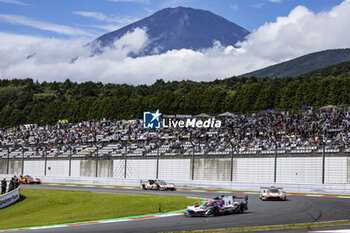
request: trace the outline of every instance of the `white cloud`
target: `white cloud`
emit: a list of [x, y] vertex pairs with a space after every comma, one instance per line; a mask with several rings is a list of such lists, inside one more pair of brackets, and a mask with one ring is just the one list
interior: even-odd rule
[[278, 3], [282, 2], [282, 0], [268, 0], [273, 3]]
[[304, 54], [327, 49], [338, 48], [343, 48], [350, 47], [350, 30], [347, 29], [350, 27], [350, 1], [348, 0], [335, 7], [329, 12], [323, 12], [316, 14], [312, 12], [303, 6], [299, 6], [292, 10], [288, 16], [284, 17], [278, 17], [276, 22], [267, 23], [259, 28], [248, 36], [248, 40], [239, 44], [246, 51], [259, 57], [270, 60], [272, 62], [278, 62], [297, 57]]
[[238, 11], [239, 10], [239, 6], [236, 4], [231, 4], [230, 7], [232, 9], [235, 11]]
[[28, 4], [21, 1], [15, 0], [0, 0], [0, 3], [5, 3], [19, 5], [27, 6]]
[[88, 25], [88, 27], [91, 27], [101, 29], [107, 31], [113, 31], [118, 29], [124, 26], [132, 23], [138, 20], [138, 18], [128, 17], [117, 17], [119, 16], [111, 17], [107, 16], [102, 13], [98, 12], [82, 11], [73, 11], [74, 14], [81, 16], [95, 19], [101, 21], [108, 23], [103, 25], [98, 25], [94, 24], [92, 25]]
[[102, 21], [110, 21], [110, 18], [109, 18], [102, 13], [98, 12], [79, 11], [73, 11], [73, 13], [80, 16], [92, 18]]
[[138, 18], [132, 17], [118, 17], [120, 16], [111, 17], [107, 16], [100, 12], [81, 11], [74, 11], [73, 13], [80, 16], [92, 18], [109, 23], [117, 23], [122, 25], [126, 25], [134, 22], [138, 20]]
[[[145, 29], [136, 29], [114, 43], [114, 48], [105, 48], [101, 55], [90, 56], [89, 48], [85, 45], [89, 42], [81, 39], [71, 40], [59, 40], [44, 38], [38, 38], [0, 33], [0, 57], [7, 57], [0, 60], [0, 78], [25, 78], [29, 77], [41, 81], [63, 81], [67, 78], [77, 82], [90, 81], [97, 81], [117, 83], [140, 84], [152, 84], [156, 79], [173, 80], [191, 79], [198, 81], [206, 81], [218, 78], [224, 78], [241, 74], [312, 52], [328, 49], [350, 47], [350, 29], [350, 0], [347, 0], [329, 11], [316, 14], [304, 7], [299, 6], [292, 10], [288, 16], [277, 18], [275, 22], [267, 23], [251, 33], [246, 41], [239, 43], [240, 49], [232, 46], [223, 47], [218, 43], [214, 43], [213, 47], [202, 51], [194, 51], [187, 49], [169, 51], [165, 54], [134, 58], [126, 56], [132, 52], [136, 53], [144, 48], [149, 42]], [[73, 65], [69, 62], [78, 56]], [[30, 59], [25, 58], [33, 53]]]
[[114, 24], [110, 24], [100, 25], [92, 24], [94, 25], [87, 25], [90, 27], [105, 30], [103, 31], [107, 31], [109, 32], [117, 30], [121, 28], [120, 26]]
[[2, 20], [12, 24], [23, 25], [47, 31], [57, 32], [55, 33], [73, 36], [87, 36], [91, 37], [95, 35], [91, 33], [81, 29], [62, 25], [39, 21], [26, 17], [17, 15], [5, 14], [0, 14], [0, 20]]

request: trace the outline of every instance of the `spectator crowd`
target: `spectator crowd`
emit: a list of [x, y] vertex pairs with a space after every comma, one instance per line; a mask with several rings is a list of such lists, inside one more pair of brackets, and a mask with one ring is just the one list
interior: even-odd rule
[[85, 121], [75, 124], [65, 121], [61, 121], [52, 126], [40, 126], [32, 124], [9, 128], [0, 128], [0, 136], [1, 146], [16, 145], [25, 147], [39, 154], [54, 148], [58, 151], [74, 150], [79, 144], [94, 143], [118, 144], [122, 145], [131, 144], [147, 153], [162, 145], [166, 145], [173, 151], [183, 153], [191, 148], [189, 142], [202, 145], [202, 151], [220, 152], [232, 147], [235, 151], [246, 151], [251, 149], [270, 150], [276, 147], [283, 148], [292, 146], [303, 147], [320, 147], [323, 143], [327, 143], [327, 147], [344, 149], [348, 147], [350, 139], [350, 112], [344, 109], [332, 109], [323, 111], [286, 112], [278, 113], [256, 114], [226, 117], [212, 117], [223, 122], [220, 128], [163, 128], [156, 130], [144, 129], [141, 120], [120, 121], [103, 119], [99, 121]]

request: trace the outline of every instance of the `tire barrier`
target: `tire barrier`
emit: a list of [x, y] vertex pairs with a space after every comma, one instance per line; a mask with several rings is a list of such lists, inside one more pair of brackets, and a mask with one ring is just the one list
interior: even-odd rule
[[4, 208], [18, 201], [20, 197], [20, 188], [18, 188], [16, 189], [11, 191], [7, 193], [0, 196], [0, 209]]

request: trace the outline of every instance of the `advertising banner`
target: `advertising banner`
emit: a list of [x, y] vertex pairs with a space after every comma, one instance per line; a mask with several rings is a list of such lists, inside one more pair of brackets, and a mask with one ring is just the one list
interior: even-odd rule
[[0, 209], [1, 209], [14, 203], [18, 200], [19, 200], [20, 195], [19, 188], [16, 189], [8, 193], [4, 194], [0, 196]]

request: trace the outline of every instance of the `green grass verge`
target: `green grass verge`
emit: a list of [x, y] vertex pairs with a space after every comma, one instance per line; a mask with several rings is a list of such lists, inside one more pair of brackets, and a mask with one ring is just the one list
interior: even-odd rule
[[7, 229], [34, 226], [38, 226], [77, 222], [125, 217], [155, 213], [159, 213], [159, 204], [161, 207], [161, 213], [184, 209], [195, 202], [201, 202], [201, 199], [172, 196], [131, 195], [123, 194], [106, 194], [75, 191], [56, 190], [34, 189], [20, 189], [21, 196], [20, 201], [6, 208], [0, 210], [0, 229]]

